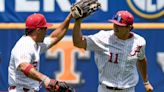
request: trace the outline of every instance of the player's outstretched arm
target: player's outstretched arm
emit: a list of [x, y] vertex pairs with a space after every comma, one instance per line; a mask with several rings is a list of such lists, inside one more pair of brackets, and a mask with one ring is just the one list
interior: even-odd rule
[[86, 49], [86, 45], [87, 45], [85, 37], [83, 37], [83, 35], [81, 31], [81, 23], [82, 19], [77, 19], [79, 20], [75, 20], [75, 24], [73, 30], [73, 42], [74, 46], [77, 46], [75, 47]]
[[145, 57], [143, 60], [139, 60], [138, 64], [138, 68], [142, 77], [143, 81], [144, 81], [144, 85], [146, 90], [146, 92], [153, 92], [153, 86], [149, 83], [147, 71], [147, 61]]
[[28, 63], [21, 63], [18, 67], [18, 69], [22, 71], [27, 77], [31, 78], [40, 82], [41, 81], [43, 81], [46, 76], [43, 74], [37, 71], [33, 65]]
[[51, 79], [45, 75], [36, 70], [34, 66], [28, 63], [21, 63], [18, 67], [19, 71], [20, 70], [28, 77], [38, 81], [41, 83], [40, 86], [44, 85], [47, 90], [51, 92], [71, 92], [71, 90], [69, 86], [64, 82], [56, 81], [58, 80]]
[[57, 43], [63, 38], [67, 31], [70, 23], [71, 18], [72, 20], [72, 15], [70, 12], [69, 14], [64, 21], [64, 22], [61, 23], [59, 27], [50, 34], [51, 39], [52, 37], [53, 42], [50, 46], [49, 48], [56, 44]]

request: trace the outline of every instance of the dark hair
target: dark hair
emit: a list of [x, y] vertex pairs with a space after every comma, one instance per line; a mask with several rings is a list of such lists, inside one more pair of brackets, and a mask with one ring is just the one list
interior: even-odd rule
[[25, 31], [25, 35], [27, 36], [31, 34], [35, 29], [30, 29], [26, 28]]

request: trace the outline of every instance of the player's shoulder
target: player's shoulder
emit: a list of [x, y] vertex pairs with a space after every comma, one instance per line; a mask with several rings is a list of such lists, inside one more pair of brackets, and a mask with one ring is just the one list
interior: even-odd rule
[[134, 37], [135, 41], [142, 45], [145, 45], [146, 43], [146, 42], [145, 38], [140, 35], [133, 32]]
[[22, 36], [17, 42], [16, 44], [19, 45], [30, 45], [30, 43], [32, 39], [28, 36]]
[[101, 30], [98, 32], [105, 34], [110, 34], [114, 32], [113, 30]]
[[96, 34], [98, 34], [104, 37], [107, 36], [109, 36], [113, 34], [115, 32], [112, 30], [101, 30]]
[[30, 50], [30, 49], [32, 45], [30, 45], [35, 43], [31, 43], [32, 41], [31, 42], [32, 39], [30, 37], [26, 36], [22, 36], [16, 43], [13, 49], [16, 50], [22, 49], [26, 50]]

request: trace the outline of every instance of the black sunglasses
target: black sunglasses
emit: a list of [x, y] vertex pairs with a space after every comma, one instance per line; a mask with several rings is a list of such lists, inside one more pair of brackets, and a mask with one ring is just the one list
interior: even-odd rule
[[122, 23], [123, 18], [122, 20], [121, 16], [116, 15], [112, 18], [115, 20], [119, 22], [120, 23]]
[[[115, 20], [120, 23], [123, 23], [123, 20], [121, 16], [117, 15], [116, 15], [112, 18]], [[128, 23], [128, 17], [125, 22], [126, 22], [127, 25], [132, 25]]]

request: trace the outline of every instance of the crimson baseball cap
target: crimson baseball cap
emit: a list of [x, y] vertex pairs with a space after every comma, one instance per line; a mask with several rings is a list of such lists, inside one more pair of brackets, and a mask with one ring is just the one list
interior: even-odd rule
[[114, 17], [112, 18], [114, 19], [108, 20], [111, 22], [117, 25], [122, 26], [132, 25], [134, 21], [134, 17], [133, 16], [130, 12], [122, 10], [123, 11], [118, 11]]
[[32, 29], [46, 27], [50, 27], [54, 24], [48, 23], [47, 22], [45, 17], [43, 17], [45, 16], [39, 13], [35, 13], [29, 16], [28, 17], [26, 20], [26, 28], [28, 29]]

